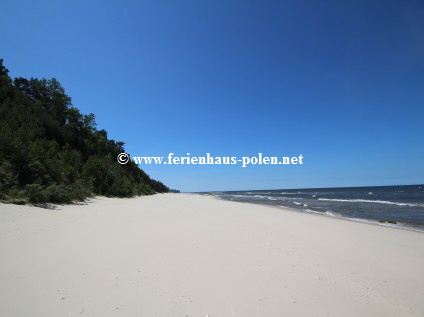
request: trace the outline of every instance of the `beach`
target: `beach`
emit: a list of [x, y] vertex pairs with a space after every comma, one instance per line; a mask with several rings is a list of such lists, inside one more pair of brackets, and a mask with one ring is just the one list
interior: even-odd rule
[[7, 204], [0, 204], [0, 316], [18, 316], [211, 316], [407, 316], [424, 316], [424, 233], [298, 212], [285, 208], [222, 200], [207, 196], [183, 194], [158, 194], [139, 198], [123, 199], [98, 197], [84, 203], [72, 205], [60, 205], [50, 209]]

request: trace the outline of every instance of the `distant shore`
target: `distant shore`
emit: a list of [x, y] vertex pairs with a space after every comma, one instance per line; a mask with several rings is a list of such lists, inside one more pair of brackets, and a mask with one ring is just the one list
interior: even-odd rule
[[424, 290], [424, 237], [423, 233], [295, 212], [285, 208], [226, 201], [206, 196], [182, 194], [159, 194], [131, 199], [96, 198], [86, 204], [59, 206], [55, 210], [26, 206], [0, 204], [0, 281], [0, 315], [5, 316], [182, 316], [352, 316], [424, 316], [424, 304], [422, 297]]

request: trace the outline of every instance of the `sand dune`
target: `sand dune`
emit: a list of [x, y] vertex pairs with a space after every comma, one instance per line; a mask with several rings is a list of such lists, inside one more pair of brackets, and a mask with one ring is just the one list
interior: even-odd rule
[[0, 205], [0, 316], [147, 316], [245, 316], [424, 316], [424, 233], [389, 228], [320, 216], [302, 214], [287, 209], [224, 201], [204, 196], [177, 194], [161, 194], [153, 196], [131, 199], [96, 198], [86, 205], [60, 206], [54, 210], [26, 206]]

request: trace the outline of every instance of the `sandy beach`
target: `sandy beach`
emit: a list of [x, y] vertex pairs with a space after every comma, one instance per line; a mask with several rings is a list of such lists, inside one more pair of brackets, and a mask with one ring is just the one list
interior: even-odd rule
[[96, 198], [85, 204], [61, 206], [51, 209], [4, 204], [0, 205], [0, 315], [9, 317], [36, 316], [197, 316], [201, 317], [240, 316], [424, 316], [424, 233], [416, 232], [315, 215], [309, 215], [281, 208], [225, 201], [205, 196], [178, 194], [159, 194], [152, 196], [130, 199]]

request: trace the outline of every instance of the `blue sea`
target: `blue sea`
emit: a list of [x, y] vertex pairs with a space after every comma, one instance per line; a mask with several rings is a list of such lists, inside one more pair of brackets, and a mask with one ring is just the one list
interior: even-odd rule
[[350, 187], [340, 188], [283, 189], [273, 190], [228, 191], [222, 192], [204, 192], [200, 194], [210, 195], [227, 200], [293, 208], [301, 212], [326, 215], [333, 217], [340, 217], [358, 221], [374, 223], [379, 225], [399, 227], [420, 231], [424, 231], [424, 185], [402, 185], [397, 186]]

